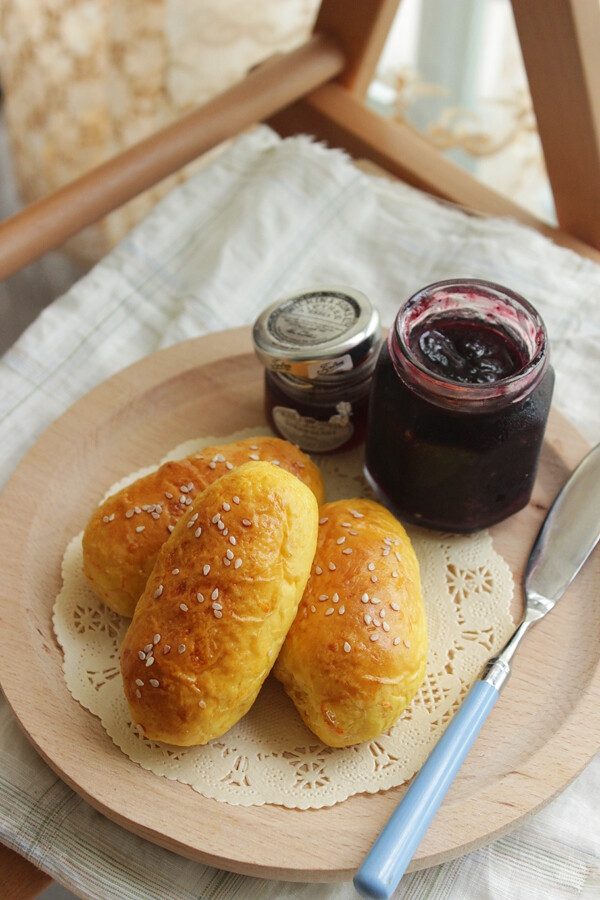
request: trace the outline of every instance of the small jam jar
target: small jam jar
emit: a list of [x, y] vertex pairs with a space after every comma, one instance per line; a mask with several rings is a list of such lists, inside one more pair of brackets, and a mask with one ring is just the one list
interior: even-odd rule
[[398, 517], [427, 528], [468, 533], [493, 525], [526, 506], [531, 495], [552, 397], [554, 374], [549, 364], [549, 345], [544, 323], [529, 302], [504, 287], [474, 279], [442, 281], [423, 288], [402, 306], [379, 356], [373, 379], [365, 456], [365, 474], [373, 489]]
[[253, 338], [257, 355], [265, 367], [265, 407], [268, 420], [278, 434], [307, 452], [328, 453], [348, 450], [364, 440], [371, 378], [381, 343], [380, 316], [363, 293], [347, 287], [316, 286], [284, 297], [263, 311], [254, 325]]

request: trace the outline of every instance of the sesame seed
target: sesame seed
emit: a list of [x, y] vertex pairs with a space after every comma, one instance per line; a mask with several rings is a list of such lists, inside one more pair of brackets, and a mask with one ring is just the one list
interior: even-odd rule
[[226, 555], [227, 559], [232, 560], [234, 559], [234, 554], [232, 550], [228, 548], [226, 552]]
[[225, 464], [227, 469], [229, 470], [233, 470], [234, 466], [230, 461], [227, 461]]
[[196, 538], [200, 537], [200, 536], [202, 533], [202, 529], [200, 526], [195, 530], [194, 534]]
[[210, 571], [210, 567], [211, 568], [209, 564], [205, 564], [203, 567], [203, 575], [208, 575]]
[[378, 604], [382, 601], [380, 599], [376, 597], [372, 597], [370, 601], [373, 604]]
[[142, 511], [140, 507], [136, 506], [134, 508], [134, 512], [137, 514], [141, 514]]
[[226, 511], [230, 511], [231, 507], [229, 503], [228, 502], [224, 502], [223, 505], [223, 510]]
[[395, 637], [393, 641], [394, 646], [397, 646], [400, 642], [401, 641], [400, 637]]
[[251, 526], [252, 523], [250, 519], [245, 518], [243, 519], [242, 520], [242, 526], [243, 524], [246, 528], [247, 527]]
[[214, 600], [215, 600], [218, 598], [219, 594], [219, 589], [217, 588], [215, 588], [212, 593], [211, 595], [211, 599]]
[[137, 533], [140, 533], [144, 531], [145, 530], [145, 526], [141, 525], [143, 526], [137, 526], [136, 529], [135, 529]]
[[324, 517], [318, 520], [320, 525], [324, 524], [328, 522], [328, 517]]
[[369, 601], [369, 595], [366, 593], [364, 593], [361, 598], [361, 601], [364, 603], [368, 603]]
[[343, 605], [339, 607], [338, 613], [341, 615], [345, 614], [345, 612], [346, 610], [344, 605]]
[[338, 538], [336, 542], [339, 545], [343, 544], [346, 540], [346, 538], [347, 537], [343, 536], [339, 538]]
[[390, 631], [390, 627], [389, 623], [385, 622], [382, 622], [382, 627], [385, 632], [389, 632]]
[[186, 645], [182, 643], [182, 644], [179, 645], [178, 649], [178, 653], [180, 654], [184, 653], [186, 649]]
[[332, 602], [336, 603], [339, 602], [339, 594], [336, 592], [335, 592], [332, 597]]
[[223, 612], [220, 610], [214, 610], [214, 614], [215, 618], [219, 619], [223, 617]]
[[398, 576], [398, 572], [396, 571], [392, 571], [392, 576], [393, 578], [397, 578]]
[[369, 571], [373, 571], [375, 568], [375, 564], [372, 562], [370, 562], [367, 567], [367, 568]]
[[174, 496], [171, 492], [165, 492], [165, 497], [168, 499], [173, 499], [173, 495]]
[[152, 512], [152, 518], [156, 520], [160, 518], [160, 513], [155, 511], [156, 512]]
[[391, 545], [393, 544], [393, 540], [389, 537], [387, 537], [383, 539], [383, 543], [384, 543], [387, 545]]
[[240, 504], [240, 500], [239, 496], [235, 495], [234, 495], [232, 499], [235, 504], [238, 505]]
[[209, 467], [209, 468], [214, 469], [212, 470], [216, 469], [216, 463], [213, 461], [212, 461], [208, 463]]
[[234, 566], [235, 569], [237, 569], [241, 567], [242, 563], [242, 559], [238, 557], [235, 561]]
[[233, 545], [235, 546], [237, 544], [237, 540], [236, 539], [233, 535], [229, 537], [229, 542]]
[[226, 460], [225, 459], [224, 455], [221, 454], [217, 454], [213, 457], [213, 461], [218, 462], [223, 462]]
[[197, 602], [201, 603], [204, 602], [204, 596], [201, 592], [197, 592], [196, 596]]
[[350, 530], [348, 533], [351, 535], [356, 536], [360, 533], [359, 532], [355, 530]]
[[193, 482], [189, 482], [187, 486], [189, 491], [191, 491], [193, 490], [195, 486]]
[[153, 644], [155, 645], [159, 643], [161, 639], [161, 635], [157, 633], [157, 634], [154, 635], [153, 640]]
[[183, 485], [179, 487], [180, 492], [185, 494], [189, 492], [189, 488], [187, 485]]
[[344, 548], [342, 551], [343, 554], [348, 555], [352, 554], [352, 548]]
[[133, 517], [135, 513], [133, 509], [126, 510], [125, 517], [129, 519], [129, 518]]
[[222, 536], [226, 536], [229, 534], [229, 530], [226, 526], [221, 532]]
[[150, 653], [153, 649], [153, 643], [149, 643], [144, 647], [144, 651], [146, 654]]
[[311, 608], [311, 612], [315, 613], [316, 611], [316, 607], [313, 605], [311, 605], [310, 610]]
[[135, 684], [139, 687], [145, 686], [144, 685], [144, 681], [138, 678], [135, 680]]
[[213, 610], [222, 610], [223, 608], [222, 604], [218, 602], [213, 602], [212, 605]]
[[377, 633], [372, 633], [370, 636], [370, 640], [373, 642], [377, 641], [379, 638], [379, 634]]
[[186, 499], [185, 495], [181, 494], [178, 501], [180, 504], [184, 504], [186, 503]]
[[157, 598], [161, 596], [163, 592], [163, 588], [164, 589], [162, 584], [160, 584], [157, 588], [154, 593], [154, 598]]
[[389, 548], [387, 548], [382, 550], [382, 556], [385, 557], [389, 555]]
[[315, 574], [320, 575], [321, 575], [323, 570], [322, 569], [320, 566], [316, 566], [315, 569]]
[[215, 524], [220, 520], [221, 516], [220, 512], [214, 515], [211, 520], [212, 524]]
[[172, 533], [174, 529], [175, 526], [171, 524], [170, 523], [167, 527], [169, 532]]
[[319, 595], [318, 599], [322, 602], [327, 600], [329, 597], [329, 595], [325, 594], [321, 594], [323, 595]]
[[249, 454], [249, 458], [253, 460], [258, 461], [259, 459], [259, 455], [257, 454], [251, 453], [253, 454]]
[[411, 644], [409, 643], [411, 642], [406, 639], [404, 639], [403, 643], [406, 648], [410, 648]]
[[365, 614], [364, 617], [364, 621], [366, 625], [370, 625], [372, 623], [372, 619], [371, 615], [367, 614]]
[[231, 560], [226, 557], [224, 557], [222, 561], [225, 566], [230, 566], [231, 564]]
[[342, 522], [341, 525], [341, 527], [348, 528], [350, 528], [352, 523], [348, 522]]
[[343, 646], [344, 651], [348, 654], [351, 650], [351, 646], [348, 641], [346, 641]]
[[385, 608], [382, 608], [379, 613], [380, 617], [380, 618], [384, 618], [386, 614], [386, 612]]
[[376, 575], [372, 574], [370, 579], [372, 583], [377, 583], [378, 579]]
[[390, 605], [391, 608], [395, 611], [399, 611], [400, 607], [398, 606], [400, 605], [395, 602], [391, 602]]
[[148, 656], [145, 663], [146, 667], [147, 667], [151, 666], [154, 662], [155, 661], [153, 656]]
[[364, 515], [361, 513], [355, 510], [350, 510], [351, 515], [355, 518], [364, 518]]
[[325, 613], [326, 616], [332, 615], [334, 613], [334, 609], [335, 608], [331, 607], [327, 609]]
[[179, 568], [174, 568], [172, 571], [172, 575], [176, 575], [179, 574], [180, 571]]
[[201, 708], [206, 708], [206, 703], [203, 699], [198, 702], [198, 706]]
[[169, 644], [165, 644], [163, 648], [163, 655], [167, 655], [171, 650], [171, 646]]
[[143, 661], [144, 659], [145, 661], [146, 656], [145, 652], [141, 651], [138, 651], [138, 658]]
[[218, 529], [222, 531], [226, 527], [224, 522], [221, 520], [220, 519], [217, 523], [217, 525]]
[[136, 689], [135, 694], [135, 695], [139, 700], [141, 697], [141, 691], [138, 689]]
[[259, 449], [258, 445], [257, 445], [253, 444], [255, 445], [250, 445], [250, 449], [253, 450], [257, 450]]
[[151, 686], [156, 688], [159, 687], [159, 681], [156, 679], [153, 678], [149, 680], [149, 682]]
[[329, 562], [328, 567], [330, 571], [334, 571], [336, 570], [336, 566], [333, 562]]
[[186, 612], [188, 611], [188, 607], [185, 603], [181, 603], [179, 607], [181, 611]]

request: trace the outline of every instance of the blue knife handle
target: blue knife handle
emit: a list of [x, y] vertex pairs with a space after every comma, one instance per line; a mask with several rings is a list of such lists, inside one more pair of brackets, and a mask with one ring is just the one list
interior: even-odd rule
[[354, 886], [359, 895], [370, 900], [389, 900], [406, 869], [426, 831], [499, 695], [498, 689], [488, 681], [478, 680], [472, 686], [466, 697], [366, 857], [354, 878]]

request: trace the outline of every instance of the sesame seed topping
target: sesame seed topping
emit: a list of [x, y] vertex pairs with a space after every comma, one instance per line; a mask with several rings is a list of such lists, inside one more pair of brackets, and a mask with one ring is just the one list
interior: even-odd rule
[[201, 708], [206, 708], [206, 703], [203, 699], [198, 702], [198, 706]]
[[400, 607], [398, 606], [400, 605], [395, 602], [391, 602], [390, 605], [391, 609], [392, 609], [395, 611], [399, 611]]
[[229, 542], [233, 545], [235, 546], [237, 544], [237, 540], [236, 539], [233, 535], [229, 537]]
[[159, 643], [161, 639], [161, 635], [157, 633], [157, 634], [154, 635], [153, 640], [153, 644], [155, 645]]
[[372, 574], [370, 579], [372, 583], [377, 583], [378, 579], [376, 575]]
[[215, 600], [218, 598], [219, 594], [219, 589], [217, 588], [215, 588], [212, 593], [211, 595], [211, 599], [214, 600]]
[[135, 506], [134, 508], [134, 512], [137, 514], [141, 514], [142, 511], [140, 507], [139, 506]]
[[382, 622], [382, 627], [385, 632], [389, 632], [390, 631], [390, 627], [389, 623], [385, 622]]
[[382, 601], [380, 599], [376, 597], [372, 597], [370, 601], [373, 604], [378, 604]]
[[346, 538], [345, 536], [341, 536], [343, 537], [338, 538], [336, 542], [339, 546], [340, 545], [346, 542]]
[[223, 617], [223, 612], [220, 610], [216, 609], [215, 608], [214, 613], [215, 618], [219, 619]]
[[343, 647], [344, 651], [348, 654], [351, 650], [351, 646], [349, 642], [347, 641], [345, 641]]
[[201, 592], [197, 592], [196, 596], [197, 602], [201, 603], [204, 602], [204, 596]]
[[152, 512], [152, 518], [156, 520], [160, 518], [160, 513], [155, 511], [156, 512]]
[[226, 557], [224, 557], [222, 561], [225, 566], [230, 566], [231, 564], [231, 560]]
[[364, 621], [366, 625], [370, 625], [372, 623], [372, 619], [371, 615], [367, 614], [365, 614], [364, 617]]
[[181, 494], [178, 502], [181, 504], [185, 504], [186, 502], [186, 498], [184, 494]]
[[179, 568], [174, 568], [172, 571], [172, 575], [176, 575], [179, 574], [180, 571]]
[[171, 646], [169, 644], [165, 644], [163, 648], [163, 655], [167, 655], [171, 650]]
[[159, 598], [162, 594], [164, 589], [162, 584], [160, 584], [157, 588], [154, 593], [154, 598]]
[[320, 575], [321, 575], [323, 570], [322, 569], [320, 566], [316, 566], [315, 569], [315, 574]]
[[250, 519], [245, 518], [243, 519], [242, 520], [242, 526], [243, 524], [246, 528], [247, 527], [251, 526], [252, 523]]
[[374, 642], [378, 640], [379, 638], [379, 634], [377, 633], [372, 633], [370, 636], [370, 640]]
[[336, 592], [335, 592], [332, 597], [332, 602], [336, 603], [339, 602], [339, 594]]
[[242, 563], [242, 559], [238, 557], [235, 561], [234, 566], [235, 569], [237, 569], [241, 567]]
[[151, 666], [154, 662], [155, 661], [153, 656], [148, 656], [146, 659], [145, 663], [146, 667], [147, 667]]
[[249, 458], [253, 460], [258, 461], [259, 459], [259, 455], [254, 453], [250, 454], [249, 453]]
[[153, 649], [153, 643], [149, 643], [144, 647], [144, 651], [146, 654], [150, 653]]
[[209, 468], [214, 469], [212, 470], [216, 469], [216, 463], [213, 461], [212, 461], [208, 463], [209, 467]]
[[213, 516], [211, 520], [212, 524], [215, 524], [220, 520], [221, 516], [220, 511]]
[[208, 575], [210, 571], [210, 566], [209, 564], [205, 564], [203, 567], [203, 575]]
[[141, 651], [138, 651], [138, 658], [143, 661], [144, 659], [145, 661], [146, 656], [145, 652]]
[[139, 687], [145, 686], [144, 685], [144, 681], [141, 679], [137, 678], [136, 680], [135, 678], [135, 684]]
[[375, 568], [375, 564], [372, 562], [370, 562], [367, 567], [367, 568], [369, 571], [373, 571]]
[[234, 466], [230, 461], [227, 461], [225, 464], [227, 469], [229, 470], [233, 470]]
[[313, 605], [312, 604], [310, 608], [312, 613], [316, 612], [316, 607]]
[[134, 516], [135, 512], [133, 509], [126, 510], [125, 517], [128, 518], [128, 519]]
[[172, 533], [174, 529], [175, 526], [173, 524], [169, 524], [167, 527], [169, 532]]
[[328, 522], [328, 517], [324, 517], [318, 520], [320, 525], [324, 524]]
[[352, 548], [344, 548], [342, 551], [343, 554], [348, 555], [352, 554]]
[[234, 554], [232, 550], [228, 548], [226, 551], [226, 556], [228, 560], [233, 560], [234, 558]]
[[212, 608], [215, 610], [222, 610], [223, 608], [222, 604], [218, 602], [213, 602], [212, 604]]
[[178, 647], [178, 653], [180, 654], [184, 653], [186, 649], [186, 645], [182, 643]]
[[346, 610], [344, 605], [343, 605], [339, 607], [338, 613], [341, 615], [345, 614], [345, 612]]
[[235, 504], [238, 505], [240, 504], [240, 500], [239, 496], [235, 495], [234, 495], [232, 499]]
[[351, 515], [355, 518], [364, 518], [364, 515], [361, 513], [355, 510], [350, 510]]
[[350, 528], [352, 523], [348, 522], [342, 522], [341, 525], [341, 527], [348, 528]]
[[135, 696], [139, 699], [141, 698], [141, 692], [138, 687], [135, 692]]
[[221, 520], [220, 519], [217, 523], [217, 525], [218, 529], [222, 531], [226, 527], [224, 522]]
[[397, 646], [400, 642], [401, 641], [400, 637], [395, 637], [393, 641], [394, 646]]
[[329, 562], [328, 567], [330, 571], [334, 571], [336, 570], [336, 566], [333, 562]]
[[188, 607], [185, 603], [181, 603], [179, 607], [181, 611], [186, 612], [188, 611]]
[[165, 497], [168, 499], [173, 499], [173, 495], [174, 496], [171, 492], [165, 492]]
[[136, 529], [135, 529], [137, 533], [140, 533], [144, 531], [145, 530], [145, 526], [141, 525], [143, 526], [137, 526]]
[[356, 536], [360, 533], [359, 532], [355, 530], [350, 530], [348, 533], [351, 535]]
[[187, 485], [183, 485], [179, 487], [180, 492], [185, 494], [189, 492], [189, 488]]
[[368, 603], [370, 598], [369, 599], [369, 595], [366, 593], [364, 593], [361, 598], [361, 601], [364, 603]]
[[324, 601], [328, 599], [329, 597], [330, 596], [326, 594], [322, 594], [318, 596], [319, 601]]
[[326, 616], [332, 615], [334, 613], [334, 609], [335, 608], [331, 607], [327, 609], [325, 613]]
[[396, 571], [392, 571], [392, 576], [393, 578], [397, 578], [398, 576], [398, 572]]
[[406, 648], [410, 648], [411, 644], [409, 643], [411, 642], [406, 639], [404, 639], [403, 643]]
[[202, 533], [202, 529], [200, 526], [195, 530], [194, 534], [196, 538], [200, 537], [200, 536]]
[[230, 511], [231, 507], [229, 503], [224, 501], [222, 507], [224, 511]]
[[159, 687], [159, 681], [156, 679], [153, 678], [149, 680], [150, 685], [155, 688]]

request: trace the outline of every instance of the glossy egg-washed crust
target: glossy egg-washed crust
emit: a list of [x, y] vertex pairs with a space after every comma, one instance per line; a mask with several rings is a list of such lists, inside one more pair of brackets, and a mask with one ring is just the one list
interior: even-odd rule
[[418, 563], [413, 548], [404, 528], [384, 507], [372, 501], [356, 499], [332, 502], [321, 506], [318, 542], [311, 575], [297, 613], [274, 668], [274, 675], [281, 681], [307, 726], [327, 745], [341, 747], [371, 740], [392, 726], [411, 701], [426, 676], [427, 630]]
[[121, 665], [124, 687], [132, 718], [148, 738], [183, 746], [202, 744], [223, 734], [245, 714], [255, 699], [274, 662], [295, 615], [308, 577], [316, 546], [319, 509], [313, 491], [288, 472], [267, 462], [251, 462], [229, 473], [209, 486], [189, 507], [160, 551], [121, 647]]
[[88, 523], [83, 536], [83, 564], [86, 577], [93, 590], [108, 607], [123, 616], [132, 616], [136, 605], [154, 565], [158, 552], [178, 521], [201, 492], [223, 475], [250, 461], [269, 461], [295, 475], [312, 490], [319, 504], [324, 501], [324, 488], [322, 476], [309, 457], [292, 444], [276, 437], [257, 436], [235, 442], [209, 447], [184, 459], [165, 463], [154, 472], [141, 478], [108, 498], [96, 509]]

